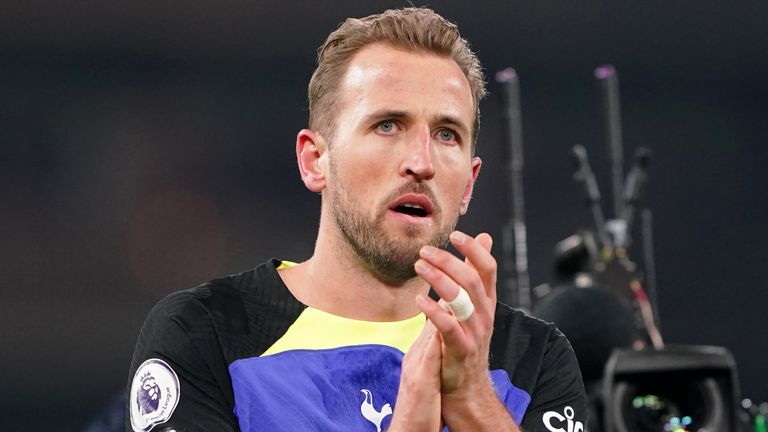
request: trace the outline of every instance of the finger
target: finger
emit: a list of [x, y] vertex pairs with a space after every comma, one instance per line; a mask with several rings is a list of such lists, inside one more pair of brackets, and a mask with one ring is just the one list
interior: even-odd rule
[[450, 312], [450, 307], [448, 304], [444, 299], [440, 298], [438, 302], [438, 305], [443, 309], [446, 311]]
[[476, 241], [478, 241], [485, 250], [490, 253], [492, 249], [493, 241], [492, 237], [487, 233], [480, 233], [475, 237]]
[[497, 269], [497, 263], [494, 257], [490, 253], [492, 245], [492, 237], [486, 233], [481, 233], [475, 239], [460, 231], [455, 231], [450, 235], [451, 242], [477, 272], [481, 279], [487, 297], [492, 298], [495, 303], [496, 295]]
[[[497, 288], [498, 274], [496, 269], [496, 277], [488, 281], [488, 285], [486, 285], [486, 293], [492, 300], [492, 304], [495, 305], [497, 298]], [[490, 234], [486, 233], [479, 233], [475, 238], [490, 255], [491, 253], [493, 244], [493, 240]], [[496, 262], [494, 258], [494, 267], [499, 268]], [[469, 262], [468, 258], [464, 259]]]
[[493, 260], [492, 266], [493, 277], [483, 283], [487, 283], [486, 288], [486, 293], [491, 301], [491, 306], [494, 311], [496, 306], [498, 290], [497, 291], [498, 275], [498, 264], [492, 254], [493, 239], [491, 235], [487, 233], [480, 233], [475, 238], [491, 256]]
[[[439, 374], [442, 359], [439, 347], [441, 342], [439, 338], [437, 328], [427, 320], [424, 328], [418, 339], [418, 345], [413, 352], [414, 356], [409, 359], [415, 371], [422, 371], [419, 373], [434, 374]], [[435, 348], [436, 343], [438, 348]]]
[[[482, 323], [473, 318], [475, 308], [474, 303], [468, 295], [467, 290], [463, 289], [451, 278], [443, 272], [421, 258], [414, 266], [419, 276], [426, 281], [441, 298], [440, 306], [446, 310], [450, 310], [455, 319], [475, 332], [481, 329]], [[460, 293], [464, 294], [463, 302], [458, 302], [458, 304], [454, 304], [459, 298]]]
[[417, 302], [420, 308], [437, 330], [446, 346], [453, 352], [460, 356], [466, 356], [470, 349], [467, 336], [461, 326], [451, 314], [445, 310], [436, 302], [427, 296], [419, 295], [417, 298]]
[[421, 359], [428, 344], [428, 340], [430, 336], [435, 334], [436, 330], [432, 324], [431, 326], [427, 320], [424, 327], [421, 332], [408, 349], [405, 354], [410, 358]]
[[[490, 253], [492, 248], [492, 244], [493, 242], [492, 238], [489, 234], [485, 233], [479, 233], [475, 238], [476, 241], [480, 243], [483, 248]], [[474, 266], [468, 258], [465, 258], [465, 263]]]
[[[456, 298], [459, 286], [463, 287], [468, 293], [478, 313], [488, 316], [490, 299], [486, 293], [486, 289], [477, 271], [449, 252], [429, 246], [421, 248], [420, 254], [424, 262], [432, 267], [421, 271], [417, 267], [416, 272], [431, 284], [433, 289], [443, 298], [447, 301], [451, 301]], [[440, 276], [445, 275], [447, 280]]]
[[459, 323], [468, 320], [474, 313], [474, 305], [466, 290], [460, 288], [455, 299], [449, 302], [448, 305]]
[[431, 321], [427, 320], [425, 327], [425, 332], [427, 332], [424, 351], [423, 359], [425, 363], [429, 363], [436, 364], [439, 369], [441, 357], [441, 341], [437, 329]]
[[446, 301], [452, 301], [457, 297], [460, 287], [456, 282], [429, 262], [423, 259], [420, 259], [415, 262], [414, 268], [419, 276], [427, 282], [437, 293], [440, 297]]

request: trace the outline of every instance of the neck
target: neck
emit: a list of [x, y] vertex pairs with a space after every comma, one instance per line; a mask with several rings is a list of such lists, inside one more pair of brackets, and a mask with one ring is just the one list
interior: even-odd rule
[[421, 310], [416, 306], [415, 298], [418, 293], [427, 294], [429, 285], [417, 276], [401, 284], [395, 285], [381, 281], [366, 268], [331, 218], [321, 211], [321, 222], [314, 253], [310, 259], [296, 266], [281, 270], [280, 274], [288, 288], [297, 299], [308, 306], [336, 315], [354, 319], [370, 321], [395, 321], [410, 318], [418, 314]]

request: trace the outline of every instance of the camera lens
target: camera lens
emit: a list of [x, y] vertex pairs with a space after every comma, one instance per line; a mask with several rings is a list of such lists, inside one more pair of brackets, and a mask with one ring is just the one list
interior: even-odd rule
[[615, 411], [619, 416], [618, 420], [619, 430], [629, 432], [677, 432], [706, 430], [709, 424], [718, 423], [722, 408], [714, 380], [708, 379], [689, 381], [682, 385], [680, 381], [672, 379], [666, 380], [662, 379], [651, 382], [622, 382], [617, 387], [616, 398], [613, 402]]

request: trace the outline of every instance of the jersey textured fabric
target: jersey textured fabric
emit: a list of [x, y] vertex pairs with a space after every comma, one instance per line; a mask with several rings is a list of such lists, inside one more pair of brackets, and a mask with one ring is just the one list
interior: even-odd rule
[[[367, 322], [340, 317], [303, 305], [288, 290], [277, 271], [283, 263], [279, 260], [271, 260], [250, 271], [212, 281], [199, 287], [174, 293], [159, 302], [151, 311], [140, 333], [132, 361], [128, 389], [147, 378], [150, 372], [137, 373], [148, 362], [160, 363], [171, 369], [177, 378], [174, 396], [176, 405], [162, 422], [142, 428], [131, 424], [132, 404], [145, 403], [129, 389], [127, 430], [158, 431], [385, 431], [395, 407], [403, 355], [421, 332], [425, 322], [424, 314], [399, 322]], [[500, 400], [524, 431], [582, 432], [586, 414], [584, 391], [576, 358], [566, 338], [553, 326], [499, 303], [496, 312], [489, 362], [489, 374]], [[161, 402], [174, 389], [165, 390], [159, 385], [157, 394]]]

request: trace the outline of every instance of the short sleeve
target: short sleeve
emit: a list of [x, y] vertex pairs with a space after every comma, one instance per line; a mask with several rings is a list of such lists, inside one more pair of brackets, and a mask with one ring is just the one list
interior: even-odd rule
[[547, 432], [559, 430], [578, 432], [583, 432], [586, 424], [586, 398], [578, 363], [574, 351], [565, 336], [554, 328], [550, 333], [540, 372], [535, 387], [532, 392], [532, 399], [520, 426], [526, 432]]
[[231, 383], [224, 358], [210, 316], [191, 292], [178, 292], [160, 301], [150, 313], [143, 326], [137, 342], [129, 374], [126, 431], [146, 432], [150, 431], [238, 431], [237, 421], [234, 415]]

